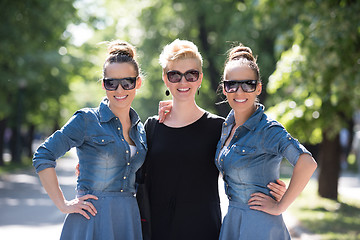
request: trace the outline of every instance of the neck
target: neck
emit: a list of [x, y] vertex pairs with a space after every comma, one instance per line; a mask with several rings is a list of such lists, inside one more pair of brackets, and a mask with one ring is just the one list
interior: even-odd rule
[[184, 102], [173, 100], [173, 106], [169, 115], [165, 120], [165, 124], [172, 127], [179, 127], [188, 125], [194, 122], [200, 118], [204, 113], [205, 111], [198, 106], [197, 105], [195, 101], [189, 102]]
[[129, 123], [131, 122], [130, 117], [130, 107], [128, 108], [116, 108], [110, 105], [109, 106], [110, 110], [112, 111], [115, 116], [119, 118], [120, 122], [123, 124]]
[[256, 111], [257, 107], [255, 104], [252, 108], [247, 111], [240, 111], [242, 112], [236, 111], [234, 110], [235, 123], [235, 127], [241, 126], [242, 125], [250, 118], [252, 114]]

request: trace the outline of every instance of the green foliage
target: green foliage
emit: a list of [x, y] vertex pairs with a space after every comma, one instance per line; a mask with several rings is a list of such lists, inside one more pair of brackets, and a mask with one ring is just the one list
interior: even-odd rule
[[[288, 50], [282, 53], [275, 72], [271, 76], [267, 90], [272, 95], [269, 104], [275, 106], [269, 111], [302, 141], [307, 141], [314, 144], [322, 141], [320, 131], [326, 131], [331, 136], [335, 136], [346, 124], [358, 106], [360, 99], [360, 72], [358, 71], [360, 62], [360, 33], [359, 29], [360, 17], [358, 13], [360, 9], [360, 3], [349, 1], [319, 1], [313, 2], [308, 1], [297, 15], [298, 22], [293, 26], [291, 34], [285, 33], [291, 36], [293, 44]], [[279, 7], [293, 9], [292, 3], [285, 3]], [[291, 100], [288, 105], [282, 101], [290, 96]], [[279, 41], [280, 49], [287, 48]], [[283, 39], [288, 38], [284, 35]]]

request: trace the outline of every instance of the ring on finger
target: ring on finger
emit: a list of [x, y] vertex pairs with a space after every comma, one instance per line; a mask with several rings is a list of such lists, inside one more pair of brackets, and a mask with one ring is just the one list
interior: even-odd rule
[[87, 205], [87, 202], [85, 201], [82, 203], [85, 205]]

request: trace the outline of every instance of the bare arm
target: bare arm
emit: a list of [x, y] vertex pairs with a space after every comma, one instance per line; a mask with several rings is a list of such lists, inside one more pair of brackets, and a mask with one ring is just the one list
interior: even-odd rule
[[274, 215], [279, 215], [285, 211], [304, 189], [311, 177], [317, 167], [317, 163], [315, 161], [310, 155], [306, 154], [301, 154], [294, 168], [292, 177], [289, 186], [281, 200], [279, 202], [271, 198], [265, 198], [255, 193], [249, 201], [250, 208], [256, 210], [263, 211], [269, 214]]
[[61, 212], [66, 213], [78, 213], [84, 216], [85, 218], [90, 219], [89, 215], [83, 210], [86, 210], [94, 216], [95, 216], [97, 212], [95, 208], [91, 202], [84, 201], [88, 199], [93, 199], [97, 200], [97, 197], [93, 195], [87, 195], [68, 201], [65, 198], [61, 189], [59, 185], [57, 176], [54, 168], [48, 168], [39, 172], [39, 177], [42, 184], [45, 190], [56, 206]]

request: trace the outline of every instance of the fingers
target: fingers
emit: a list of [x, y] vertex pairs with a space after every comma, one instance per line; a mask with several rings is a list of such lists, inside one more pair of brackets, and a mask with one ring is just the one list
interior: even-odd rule
[[80, 175], [79, 164], [79, 162], [76, 166], [75, 172], [76, 176], [79, 176]]
[[166, 117], [170, 111], [171, 109], [171, 107], [167, 106], [165, 106], [159, 109], [159, 111], [158, 116], [159, 114], [159, 122], [162, 123], [163, 123]]
[[271, 198], [265, 194], [258, 192], [257, 193], [253, 193], [251, 196], [251, 197], [248, 202], [249, 205], [261, 205], [266, 199]]
[[267, 195], [262, 193], [254, 193], [255, 194], [252, 194], [250, 200], [249, 198], [248, 204], [250, 209], [255, 210], [262, 211], [272, 215], [277, 215], [281, 213], [278, 210], [276, 203], [277, 203], [274, 199]]
[[159, 108], [161, 108], [167, 106], [172, 105], [172, 100], [167, 100], [163, 101], [160, 101], [159, 104]]
[[271, 190], [270, 193], [277, 201], [280, 201], [285, 193], [286, 191], [286, 184], [282, 181], [278, 179], [276, 183], [271, 182], [266, 186]]
[[97, 213], [97, 211], [93, 204], [90, 202], [85, 200], [91, 199], [98, 200], [98, 198], [96, 196], [89, 194], [86, 195], [79, 198], [79, 200], [78, 204], [79, 204], [81, 210], [78, 212], [81, 214], [85, 217], [89, 219], [87, 214], [82, 210], [84, 210], [88, 211], [91, 215], [95, 216]]
[[167, 115], [171, 110], [172, 108], [172, 100], [169, 100], [165, 101], [160, 101], [159, 104], [159, 111], [158, 109], [159, 121], [161, 123], [163, 123]]

